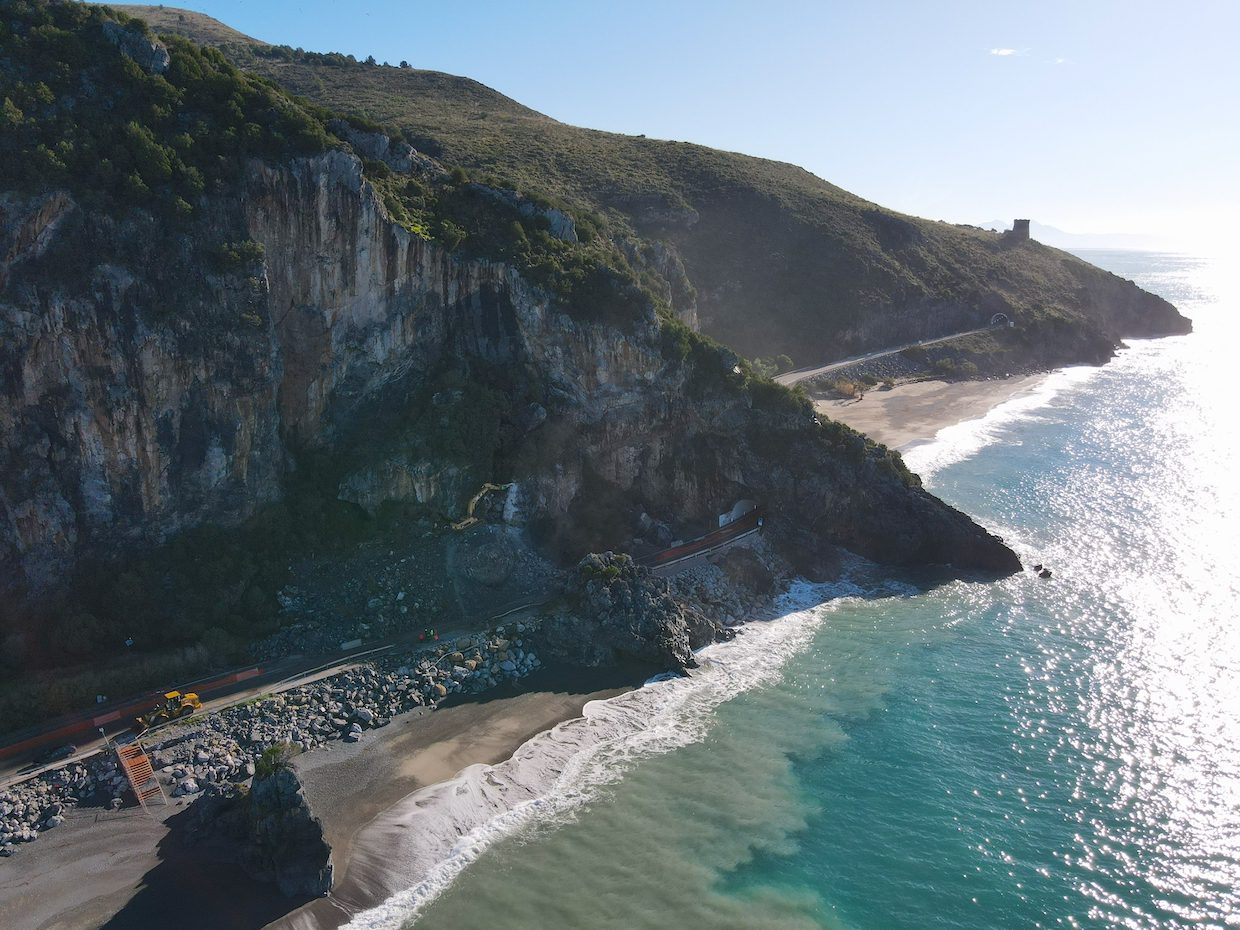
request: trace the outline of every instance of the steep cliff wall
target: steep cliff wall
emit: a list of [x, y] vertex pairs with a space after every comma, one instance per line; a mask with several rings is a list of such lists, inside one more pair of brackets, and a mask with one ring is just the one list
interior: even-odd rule
[[64, 192], [30, 198], [7, 195], [0, 202], [0, 241], [39, 243], [33, 248], [8, 247], [0, 274], [7, 281], [0, 298], [0, 563], [8, 588], [23, 577], [37, 584], [57, 577], [82, 552], [156, 541], [206, 518], [233, 523], [280, 494], [285, 462], [275, 398], [283, 369], [262, 313], [267, 299], [261, 269], [254, 276], [210, 274], [205, 250], [189, 237], [164, 242], [156, 221], [136, 214], [122, 222], [80, 207]]
[[[457, 430], [458, 392], [437, 393], [428, 405], [423, 391], [445, 367], [463, 370], [506, 400], [492, 430], [466, 451], [472, 479], [518, 480], [524, 518], [557, 539], [590, 547], [624, 541], [623, 528], [592, 518], [598, 510], [627, 500], [687, 519], [708, 517], [739, 496], [760, 497], [812, 542], [845, 544], [884, 559], [1011, 569], [1010, 552], [911, 483], [859, 436], [815, 425], [806, 408], [761, 410], [724, 350], [670, 349], [668, 329], [652, 308], [637, 309], [626, 323], [591, 322], [588, 314], [561, 307], [506, 263], [463, 259], [391, 222], [359, 161], [341, 150], [280, 165], [252, 161], [236, 191], [214, 198], [188, 234], [166, 236], [165, 226], [138, 210], [115, 220], [80, 207], [62, 193], [0, 201], [0, 571], [10, 588], [26, 582], [38, 588], [69, 569], [83, 556], [153, 545], [199, 522], [236, 523], [282, 494], [307, 450], [323, 450], [349, 463], [341, 488], [366, 486], [366, 504], [406, 497], [450, 513], [455, 505], [425, 475], [451, 469], [453, 457], [430, 445], [409, 425], [429, 411]], [[220, 241], [262, 243], [223, 269], [214, 257]], [[453, 499], [463, 490], [461, 482], [442, 490]]]

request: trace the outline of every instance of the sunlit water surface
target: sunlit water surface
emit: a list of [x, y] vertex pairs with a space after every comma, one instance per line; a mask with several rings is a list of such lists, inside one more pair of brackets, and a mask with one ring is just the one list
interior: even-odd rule
[[544, 767], [545, 794], [520, 816], [470, 832], [438, 876], [354, 926], [557, 928], [1203, 928], [1240, 927], [1240, 491], [1240, 441], [1232, 428], [1238, 303], [1216, 265], [1178, 256], [1093, 252], [1085, 256], [1171, 299], [1196, 321], [1192, 337], [1136, 343], [1105, 368], [1057, 373], [1038, 392], [908, 453], [932, 490], [1004, 535], [1029, 563], [1044, 561], [1056, 570], [1050, 582], [1025, 574], [997, 583], [955, 583], [927, 593], [873, 579], [830, 589], [800, 587], [788, 598], [788, 616], [707, 652], [700, 681], [655, 683], [556, 737], [590, 743], [585, 763]]

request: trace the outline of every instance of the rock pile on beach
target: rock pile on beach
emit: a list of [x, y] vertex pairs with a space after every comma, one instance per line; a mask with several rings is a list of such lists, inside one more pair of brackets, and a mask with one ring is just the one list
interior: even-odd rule
[[734, 635], [733, 627], [758, 615], [767, 606], [783, 572], [782, 561], [759, 542], [749, 547], [735, 547], [711, 562], [678, 573], [670, 579], [659, 578], [624, 554], [608, 552], [586, 556], [578, 565], [566, 588], [567, 606], [543, 624], [543, 644], [553, 656], [579, 665], [600, 666], [631, 661], [665, 669], [687, 669], [697, 666], [692, 651], [714, 642], [729, 639]]
[[[249, 704], [243, 704], [156, 732], [159, 741], [144, 743], [153, 767], [170, 797], [182, 798], [233, 793], [238, 785], [253, 777], [262, 752], [280, 743], [305, 752], [332, 741], [359, 742], [369, 730], [387, 726], [396, 714], [426, 706], [432, 707], [452, 695], [478, 693], [521, 678], [543, 666], [531, 640], [538, 634], [534, 623], [520, 622], [424, 648], [412, 655], [384, 655], [375, 661]], [[40, 832], [60, 825], [65, 810], [83, 801], [105, 804], [123, 797], [129, 786], [113, 755], [107, 753], [51, 771], [0, 792], [0, 855], [10, 855], [14, 844], [35, 840]]]
[[433, 706], [453, 694], [480, 692], [526, 675], [541, 666], [541, 661], [526, 641], [528, 626], [523, 623], [433, 646], [413, 656], [384, 656], [372, 662], [253, 703], [241, 705], [210, 715], [192, 727], [179, 729], [149, 749], [153, 766], [165, 779], [175, 796], [194, 794], [252, 777], [255, 763], [265, 750], [278, 744], [288, 744], [300, 751], [308, 751], [331, 741], [359, 742], [367, 731], [387, 726], [395, 715], [424, 706]]
[[[153, 767], [171, 798], [191, 800], [201, 796], [232, 795], [253, 776], [264, 751], [285, 743], [295, 751], [308, 751], [335, 741], [357, 743], [371, 730], [387, 726], [395, 715], [436, 704], [455, 695], [475, 694], [524, 677], [542, 666], [540, 654], [576, 664], [598, 666], [629, 660], [666, 668], [693, 667], [692, 649], [732, 636], [732, 627], [760, 614], [787, 573], [781, 560], [760, 543], [734, 548], [715, 560], [677, 574], [670, 581], [655, 577], [623, 554], [591, 554], [580, 562], [566, 591], [568, 608], [536, 621], [512, 622], [449, 642], [427, 644], [413, 653], [385, 653], [364, 664], [265, 698], [169, 726], [144, 742]], [[62, 823], [66, 812], [79, 803], [119, 805], [130, 786], [111, 753], [63, 766], [0, 792], [0, 856]]]
[[599, 666], [633, 662], [665, 669], [695, 668], [692, 650], [715, 640], [722, 630], [698, 612], [686, 609], [672, 596], [668, 582], [636, 564], [630, 556], [620, 553], [589, 554], [579, 562], [566, 587], [566, 606], [544, 625], [544, 644], [559, 658], [578, 665]]
[[708, 562], [680, 572], [669, 579], [669, 587], [673, 596], [685, 609], [705, 615], [724, 627], [730, 628], [751, 620], [768, 610], [774, 593], [787, 579], [787, 566], [760, 541], [747, 546], [730, 549], [714, 562]]
[[82, 801], [95, 800], [106, 802], [121, 795], [128, 786], [127, 780], [111, 756], [102, 756], [69, 765], [0, 791], [0, 856], [11, 855], [14, 845], [32, 841], [43, 831], [57, 827], [64, 822], [65, 814]]

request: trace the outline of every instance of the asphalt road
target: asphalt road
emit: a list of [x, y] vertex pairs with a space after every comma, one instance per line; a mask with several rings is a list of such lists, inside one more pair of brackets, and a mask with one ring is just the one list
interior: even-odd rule
[[776, 382], [786, 386], [791, 386], [803, 381], [810, 380], [833, 371], [901, 352], [911, 348], [923, 347], [989, 331], [993, 326], [985, 326], [979, 328], [932, 339], [918, 341], [868, 354], [857, 356], [820, 366], [794, 370], [775, 377]]

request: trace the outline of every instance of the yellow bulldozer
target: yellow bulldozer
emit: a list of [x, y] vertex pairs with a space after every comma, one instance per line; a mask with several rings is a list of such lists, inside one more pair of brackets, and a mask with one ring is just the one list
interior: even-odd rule
[[184, 693], [175, 690], [164, 693], [165, 702], [144, 715], [137, 717], [135, 723], [136, 730], [140, 732], [175, 719], [187, 717], [201, 709], [202, 705], [198, 695], [192, 692]]

